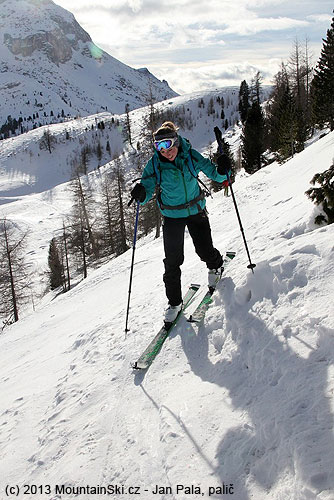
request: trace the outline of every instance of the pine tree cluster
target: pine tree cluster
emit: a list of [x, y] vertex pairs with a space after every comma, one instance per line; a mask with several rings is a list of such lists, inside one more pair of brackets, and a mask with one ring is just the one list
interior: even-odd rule
[[327, 33], [327, 37], [323, 41], [323, 46], [320, 58], [313, 71], [307, 40], [303, 46], [296, 39], [290, 58], [287, 63], [282, 63], [280, 69], [274, 78], [273, 90], [265, 106], [261, 107], [261, 78], [258, 72], [249, 88], [246, 80], [241, 83], [239, 94], [239, 108], [240, 118], [243, 128], [243, 166], [248, 173], [253, 173], [267, 163], [263, 155], [264, 151], [273, 152], [278, 162], [283, 162], [304, 149], [305, 142], [312, 134], [315, 128], [328, 126], [330, 130], [334, 130], [334, 17], [331, 26]]
[[[266, 164], [266, 153], [272, 153], [279, 162], [285, 161], [304, 149], [306, 140], [311, 137], [315, 128], [329, 127], [330, 131], [334, 130], [334, 16], [330, 27], [327, 31], [327, 36], [323, 41], [323, 46], [320, 57], [315, 69], [312, 68], [307, 41], [303, 47], [296, 39], [293, 51], [287, 64], [282, 63], [280, 71], [275, 75], [273, 90], [265, 106], [261, 107], [261, 78], [258, 72], [250, 88], [245, 80], [240, 84], [239, 99], [239, 113], [243, 129], [242, 138], [242, 165], [247, 173], [252, 174]], [[315, 175], [311, 182], [312, 184], [319, 183], [320, 187], [311, 188], [306, 194], [317, 204], [322, 206], [324, 214], [316, 217], [316, 223], [333, 223], [333, 167], [324, 172]]]

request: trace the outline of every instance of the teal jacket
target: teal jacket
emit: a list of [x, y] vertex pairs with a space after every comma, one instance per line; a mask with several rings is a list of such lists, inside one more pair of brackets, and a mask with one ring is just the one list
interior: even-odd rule
[[[155, 152], [153, 156], [147, 163], [144, 169], [141, 181], [146, 191], [146, 197], [142, 204], [147, 203], [152, 197], [156, 187], [159, 183], [159, 179], [157, 178], [156, 169], [160, 177], [160, 195], [158, 198], [158, 205], [162, 214], [167, 217], [176, 218], [186, 217], [197, 214], [205, 208], [206, 200], [200, 196], [201, 191], [198, 183], [193, 171], [189, 165], [189, 156], [191, 152], [192, 163], [197, 175], [202, 171], [206, 176], [215, 181], [222, 182], [227, 179], [225, 175], [218, 174], [216, 167], [210, 160], [205, 158], [198, 152], [192, 148], [188, 140], [178, 136], [179, 140], [179, 150], [174, 162], [164, 161], [162, 156]], [[167, 207], [181, 206], [179, 205], [188, 205], [178, 209], [172, 209]]]

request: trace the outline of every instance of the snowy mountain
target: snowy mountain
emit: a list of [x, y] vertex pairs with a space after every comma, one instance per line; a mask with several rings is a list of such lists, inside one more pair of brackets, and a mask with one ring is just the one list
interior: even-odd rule
[[[124, 151], [129, 157], [129, 169], [133, 160], [134, 148], [126, 141], [124, 132], [126, 120], [126, 115], [115, 115], [105, 112], [57, 124], [41, 127], [24, 134], [1, 141], [0, 156], [0, 205], [15, 200], [24, 195], [43, 192], [69, 180], [72, 172], [73, 162], [80, 157], [83, 148], [89, 147], [92, 152], [89, 156], [87, 170], [91, 172], [104, 165], [111, 166], [110, 159], [121, 155]], [[238, 119], [239, 91], [237, 87], [227, 87], [206, 92], [198, 92], [172, 98], [156, 104], [155, 108], [166, 117], [176, 114], [183, 120], [180, 130], [200, 150], [206, 149], [213, 140], [213, 126], [218, 123], [220, 127], [227, 120], [229, 127], [228, 136], [232, 146], [234, 142], [233, 126]], [[129, 113], [134, 145], [141, 141], [141, 132], [143, 128], [143, 117], [149, 113], [149, 107], [143, 107]], [[45, 131], [49, 131], [55, 141], [51, 154], [46, 150], [40, 150], [40, 142]], [[102, 156], [98, 158], [95, 152], [99, 143]], [[225, 119], [220, 120], [222, 109], [224, 109]], [[104, 129], [98, 128], [100, 122], [104, 123]], [[106, 150], [109, 141], [110, 151]], [[220, 99], [224, 99], [224, 108]]]
[[[215, 245], [222, 250], [235, 250], [237, 254], [217, 290], [203, 324], [197, 327], [182, 318], [147, 374], [132, 373], [130, 366], [158, 330], [166, 302], [162, 280], [163, 242], [149, 235], [137, 242], [130, 313], [130, 333], [124, 333], [131, 250], [89, 274], [88, 278], [63, 295], [48, 294], [32, 313], [6, 329], [0, 337], [0, 378], [2, 385], [0, 409], [1, 497], [5, 498], [5, 485], [17, 486], [28, 500], [36, 498], [32, 486], [37, 487], [40, 499], [104, 498], [109, 484], [110, 498], [129, 499], [129, 487], [142, 499], [232, 498], [236, 500], [332, 500], [334, 496], [334, 453], [333, 430], [334, 396], [334, 281], [334, 226], [316, 227], [313, 222], [317, 209], [304, 194], [313, 175], [328, 168], [332, 163], [334, 132], [316, 141], [283, 165], [273, 163], [251, 176], [238, 176], [233, 187], [253, 261], [257, 264], [254, 275], [246, 268], [248, 262], [231, 198], [218, 193], [207, 202]], [[63, 184], [48, 191], [30, 195], [2, 206], [1, 211], [19, 226], [29, 229], [32, 258], [43, 267], [50, 235], [58, 228], [69, 203], [67, 185]], [[185, 262], [182, 267], [183, 287], [194, 281], [205, 287], [206, 270], [195, 254], [188, 233], [185, 242]], [[206, 151], [216, 118], [203, 116], [202, 130], [194, 128], [190, 132], [195, 147]], [[90, 182], [99, 184], [101, 173], [93, 171], [89, 175]]]
[[146, 105], [150, 94], [157, 102], [176, 95], [165, 81], [160, 81], [145, 69], [134, 69], [124, 64], [95, 46], [88, 33], [78, 24], [73, 15], [50, 0], [0, 0], [0, 89], [1, 93], [0, 126], [5, 123], [9, 115], [18, 121], [21, 117], [25, 126], [30, 116], [30, 124], [48, 123], [60, 115], [72, 117], [91, 114], [105, 110], [114, 113], [124, 113], [125, 103], [132, 109]]

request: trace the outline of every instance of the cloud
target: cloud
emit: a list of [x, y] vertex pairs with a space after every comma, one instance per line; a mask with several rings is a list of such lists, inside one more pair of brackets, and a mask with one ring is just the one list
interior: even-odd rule
[[[226, 35], [245, 36], [252, 35], [267, 31], [279, 31], [306, 28], [311, 21], [306, 19], [300, 20], [286, 16], [270, 17], [264, 16], [261, 10], [266, 6], [280, 5], [283, 1], [265, 0], [240, 0], [231, 6], [231, 2], [226, 0], [158, 0], [114, 0], [111, 5], [107, 6], [100, 0], [94, 2], [86, 0], [72, 0], [71, 5], [73, 11], [98, 45], [114, 46], [121, 49], [124, 54], [126, 50], [133, 52], [145, 50], [149, 51], [155, 46], [161, 44], [162, 48], [167, 46], [172, 49], [188, 46], [209, 47], [213, 44], [225, 44]], [[101, 19], [101, 27], [91, 32], [97, 18]], [[59, 0], [66, 8], [67, 0]], [[260, 13], [255, 13], [256, 9], [260, 9]]]
[[[224, 35], [235, 35], [244, 36], [270, 30], [275, 31], [307, 27], [310, 21], [284, 16], [266, 17], [261, 10], [265, 6], [279, 5], [286, 2], [279, 0], [240, 0], [231, 6], [230, 0], [159, 0], [115, 0], [108, 6], [101, 0], [72, 0], [71, 5], [72, 11], [79, 17], [88, 33], [92, 24], [96, 25], [95, 19], [100, 18], [101, 24], [106, 27], [96, 31], [93, 37], [98, 44], [104, 43], [111, 44], [115, 41], [117, 46], [123, 45], [132, 46], [134, 50], [148, 42], [148, 48], [156, 43], [169, 44], [170, 48], [187, 45], [198, 46], [209, 45], [215, 42], [224, 44]], [[58, 1], [66, 8], [67, 0]]]
[[135, 13], [140, 11], [142, 7], [143, 3], [143, 1], [141, 0], [129, 0], [129, 6], [133, 11]]
[[327, 14], [314, 14], [312, 15], [306, 16], [307, 19], [313, 22], [318, 23], [326, 23], [329, 25], [331, 21], [332, 17], [331, 15]]
[[[304, 39], [306, 34], [316, 54], [321, 50], [322, 38], [326, 32], [325, 22], [330, 23], [330, 15], [323, 12], [328, 12], [328, 0], [319, 0], [315, 3], [311, 0], [292, 2], [288, 0], [239, 0], [232, 3], [231, 0], [116, 0], [109, 2], [101, 0], [55, 0], [64, 7], [71, 10], [96, 44], [121, 61], [136, 68], [146, 66], [157, 76], [167, 80], [176, 91], [191, 91], [212, 81], [224, 85], [239, 78], [246, 79], [247, 70], [251, 76], [253, 70], [273, 71], [277, 72], [281, 61], [287, 58], [297, 35]], [[211, 68], [214, 60], [216, 70]]]
[[258, 18], [248, 19], [246, 23], [245, 20], [236, 20], [228, 26], [230, 27], [223, 30], [223, 34], [237, 34], [242, 36], [250, 34], [256, 34], [265, 31], [278, 31], [289, 30], [294, 28], [307, 27], [310, 23], [307, 21], [302, 21], [294, 19], [283, 17], [278, 18]]
[[[168, 81], [172, 88], [182, 94], [199, 89], [204, 89], [217, 88], [230, 85], [239, 86], [241, 81], [245, 79], [249, 82], [259, 70], [264, 78], [264, 84], [272, 84], [272, 76], [277, 70], [280, 63], [279, 59], [264, 60], [255, 61], [245, 60], [242, 62], [223, 62], [220, 60], [212, 61], [209, 63], [202, 63], [198, 62], [197, 64], [189, 63], [180, 65], [176, 64], [169, 64], [166, 68], [168, 76]], [[158, 77], [162, 78], [159, 68], [152, 65], [151, 69]]]

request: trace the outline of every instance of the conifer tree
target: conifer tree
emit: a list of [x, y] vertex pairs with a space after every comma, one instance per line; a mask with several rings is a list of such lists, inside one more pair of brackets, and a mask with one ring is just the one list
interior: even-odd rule
[[275, 76], [275, 83], [273, 91], [266, 109], [266, 147], [277, 153], [277, 158], [281, 162], [292, 156], [297, 152], [303, 149], [306, 131], [306, 120], [303, 113], [303, 109], [297, 105], [298, 100], [291, 89], [289, 76], [286, 65], [282, 63], [281, 69]]
[[69, 260], [68, 241], [68, 237], [67, 228], [65, 227], [65, 223], [63, 220], [63, 231], [62, 236], [61, 238], [63, 251], [62, 252], [64, 262], [65, 262], [63, 267], [65, 268], [66, 272], [66, 278], [64, 279], [66, 290], [67, 291], [71, 289], [71, 284], [70, 271]]
[[311, 78], [313, 74], [312, 60], [312, 55], [309, 50], [308, 40], [306, 37], [304, 47], [304, 83], [306, 95], [305, 98], [305, 107], [306, 105], [305, 113], [306, 121], [309, 127], [312, 129], [312, 122], [311, 99]]
[[49, 129], [46, 129], [41, 139], [40, 138], [39, 146], [41, 150], [43, 149], [49, 151], [50, 155], [52, 152], [55, 147], [56, 141], [57, 143], [56, 137], [54, 137], [51, 133]]
[[117, 256], [128, 250], [127, 237], [127, 216], [126, 203], [124, 202], [125, 188], [125, 184], [124, 169], [119, 158], [115, 158], [114, 163], [114, 167], [111, 176], [111, 180], [112, 184], [111, 189], [112, 195], [109, 208], [113, 216], [113, 221], [112, 226], [113, 230], [112, 235], [112, 245], [115, 250]]
[[24, 252], [24, 246], [26, 235], [20, 235], [16, 233], [12, 224], [6, 219], [2, 219], [0, 225], [0, 314], [11, 321], [17, 322], [19, 319], [19, 314], [20, 306], [26, 302], [28, 297], [27, 292], [29, 288], [29, 280], [28, 267], [25, 261]]
[[100, 164], [103, 154], [103, 151], [102, 146], [100, 141], [98, 141], [96, 148], [96, 153], [99, 164]]
[[82, 174], [87, 175], [88, 171], [88, 169], [89, 159], [92, 151], [90, 145], [85, 144], [82, 148], [81, 151], [79, 167], [79, 173]]
[[84, 246], [86, 255], [91, 254], [96, 258], [99, 256], [99, 247], [94, 228], [94, 222], [95, 206], [92, 194], [88, 186], [83, 181], [83, 180], [78, 173], [71, 183], [71, 189], [73, 194], [72, 223], [71, 225], [75, 234], [71, 237], [72, 244], [72, 248], [79, 248], [82, 253], [83, 246], [82, 241], [83, 235], [85, 238], [85, 244]]
[[245, 123], [247, 116], [248, 111], [250, 107], [249, 98], [249, 88], [247, 83], [245, 79], [244, 81], [241, 82], [239, 93], [239, 107], [240, 119], [243, 124]]
[[251, 102], [252, 102], [256, 101], [259, 105], [261, 101], [262, 87], [263, 78], [260, 72], [258, 71], [254, 77], [252, 79], [250, 88], [249, 92], [250, 94], [250, 98]]
[[288, 62], [289, 74], [289, 81], [292, 95], [294, 100], [295, 116], [294, 115], [296, 133], [295, 142], [295, 151], [300, 153], [304, 148], [304, 144], [307, 139], [309, 130], [311, 129], [309, 106], [309, 98], [308, 79], [310, 72], [309, 62], [307, 52], [307, 44], [306, 46], [304, 55], [303, 49], [298, 39], [295, 39], [293, 49]]
[[293, 157], [296, 151], [296, 143], [298, 130], [297, 129], [296, 111], [295, 102], [289, 86], [287, 85], [281, 99], [279, 107], [278, 117], [277, 140], [277, 144], [278, 160], [282, 162], [291, 157]]
[[81, 256], [81, 260], [79, 265], [79, 269], [83, 274], [83, 278], [86, 279], [88, 274], [87, 257], [89, 251], [88, 249], [89, 247], [87, 239], [87, 231], [83, 221], [82, 214], [80, 214], [80, 219], [76, 226], [76, 232], [72, 235], [71, 244], [73, 249], [79, 250]]
[[264, 152], [264, 118], [261, 106], [257, 101], [254, 101], [251, 106], [248, 112], [246, 121], [243, 129], [242, 140], [242, 151], [243, 157], [242, 164], [246, 172], [252, 174], [261, 168], [263, 152]]
[[332, 165], [328, 170], [321, 173], [316, 174], [311, 181], [311, 185], [320, 184], [320, 187], [310, 188], [307, 192], [306, 190], [306, 195], [317, 205], [321, 205], [323, 211], [325, 215], [321, 214], [315, 218], [315, 223], [319, 224], [323, 223], [330, 224], [334, 223], [334, 161]]
[[132, 140], [131, 127], [131, 123], [129, 114], [130, 108], [129, 104], [128, 103], [125, 105], [126, 121], [126, 133], [127, 139], [129, 142], [131, 146], [132, 144]]
[[113, 184], [110, 175], [106, 174], [103, 179], [101, 184], [102, 204], [101, 202], [102, 219], [101, 223], [102, 227], [103, 241], [103, 247], [105, 254], [110, 255], [115, 253], [115, 246], [114, 242], [116, 231], [115, 226], [115, 216], [113, 208]]
[[49, 272], [50, 287], [52, 291], [53, 290], [61, 286], [64, 288], [64, 270], [60, 254], [57, 243], [54, 237], [50, 242], [49, 248], [48, 263], [50, 271]]
[[274, 77], [274, 82], [273, 89], [270, 95], [265, 109], [266, 111], [266, 135], [267, 147], [272, 151], [277, 151], [278, 139], [279, 117], [279, 112], [280, 102], [288, 84], [288, 78], [286, 69], [284, 63], [281, 64], [281, 69]]
[[259, 71], [255, 76], [252, 82], [252, 102], [251, 106], [248, 110], [246, 119], [243, 126], [242, 141], [242, 163], [245, 171], [251, 174], [260, 169], [262, 164], [265, 147], [264, 135], [265, 131], [265, 126], [264, 115], [261, 106], [261, 87], [262, 77]]
[[213, 97], [211, 97], [209, 101], [207, 110], [208, 116], [209, 116], [215, 113], [215, 110]]
[[312, 110], [314, 122], [322, 126], [329, 122], [330, 131], [334, 130], [334, 16], [332, 19], [331, 28], [327, 30], [327, 35], [326, 39], [323, 39], [323, 45], [320, 57], [317, 64], [311, 86]]

